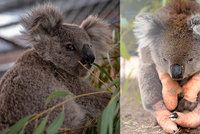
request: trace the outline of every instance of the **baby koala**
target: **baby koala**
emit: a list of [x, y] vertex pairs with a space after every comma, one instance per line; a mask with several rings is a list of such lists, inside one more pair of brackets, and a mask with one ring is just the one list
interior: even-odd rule
[[[27, 37], [29, 42], [33, 47], [25, 52], [16, 62], [12, 68], [3, 76], [0, 82], [0, 130], [6, 129], [15, 123], [21, 118], [34, 113], [38, 113], [45, 110], [45, 102], [49, 94], [56, 90], [61, 90], [65, 91], [68, 90], [75, 95], [79, 95], [96, 92], [97, 90], [89, 85], [82, 79], [87, 73], [95, 59], [106, 53], [112, 42], [111, 31], [107, 23], [96, 17], [90, 16], [81, 23], [81, 25], [69, 24], [63, 23], [63, 16], [61, 12], [50, 4], [46, 4], [35, 8], [22, 19], [22, 24], [26, 30], [25, 34]], [[85, 126], [90, 120], [98, 117], [106, 106], [111, 98], [111, 94], [104, 92], [104, 93], [82, 97], [65, 104], [64, 106], [65, 116], [63, 127], [70, 129], [76, 129]], [[48, 124], [57, 117], [57, 115], [61, 112], [62, 108], [51, 111]], [[32, 133], [34, 125], [34, 123], [27, 125], [26, 133]], [[54, 99], [48, 106], [53, 106], [64, 99]], [[69, 133], [81, 133], [81, 129], [77, 131], [69, 131]]]
[[[139, 43], [139, 49], [140, 63], [138, 77], [141, 96], [144, 108], [152, 113], [163, 130], [168, 133], [173, 133], [178, 131], [178, 125], [185, 127], [194, 128], [200, 125], [200, 106], [198, 93], [200, 89], [200, 83], [199, 85], [200, 78], [199, 74], [200, 70], [200, 14], [199, 16], [200, 8], [200, 4], [194, 1], [172, 0], [169, 4], [162, 8], [154, 14], [141, 14], [137, 16], [134, 31]], [[178, 102], [178, 94], [183, 91], [184, 98]], [[181, 112], [189, 108], [190, 113]], [[174, 112], [177, 107], [180, 112]]]

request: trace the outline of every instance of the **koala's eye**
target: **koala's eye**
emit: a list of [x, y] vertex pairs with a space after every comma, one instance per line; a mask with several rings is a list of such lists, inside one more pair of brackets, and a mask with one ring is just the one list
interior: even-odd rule
[[74, 45], [70, 42], [66, 43], [65, 46], [66, 50], [71, 51], [75, 51], [76, 50]]
[[190, 62], [194, 61], [193, 60], [193, 58], [191, 58], [187, 61]]
[[164, 57], [163, 60], [164, 62], [168, 62], [167, 61]]

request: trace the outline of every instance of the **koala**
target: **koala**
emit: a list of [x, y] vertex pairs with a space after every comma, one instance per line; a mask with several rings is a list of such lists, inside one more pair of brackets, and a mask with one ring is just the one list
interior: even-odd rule
[[[47, 98], [50, 93], [56, 90], [61, 90], [65, 91], [68, 90], [75, 95], [79, 95], [83, 94], [96, 92], [97, 90], [89, 85], [83, 78], [91, 67], [91, 64], [96, 60], [94, 59], [104, 54], [112, 43], [111, 31], [108, 24], [102, 20], [94, 16], [90, 16], [83, 21], [80, 25], [70, 24], [63, 23], [63, 15], [57, 8], [50, 4], [45, 4], [32, 9], [26, 16], [22, 18], [22, 24], [25, 29], [24, 35], [25, 34], [29, 43], [33, 46], [23, 54], [16, 62], [11, 69], [5, 73], [0, 82], [0, 130], [6, 129], [15, 123], [21, 118], [35, 113], [39, 113], [46, 109], [44, 106]], [[63, 127], [70, 129], [77, 129], [83, 127], [90, 120], [98, 117], [106, 106], [111, 98], [111, 93], [105, 93], [87, 96], [76, 99], [69, 102], [64, 105], [65, 117]], [[61, 112], [62, 108], [61, 109], [57, 109], [51, 112], [48, 124]], [[32, 133], [34, 125], [34, 123], [27, 125], [26, 133]], [[54, 105], [63, 100], [63, 98], [52, 100], [48, 106], [49, 107]], [[69, 133], [81, 133], [81, 129], [77, 131], [69, 131]], [[85, 66], [83, 67], [80, 63], [81, 63]]]
[[[163, 101], [163, 86], [160, 77], [161, 73], [169, 75], [172, 80], [172, 82], [177, 83], [181, 88], [185, 83], [187, 84], [194, 75], [198, 75], [200, 70], [200, 6], [197, 2], [193, 1], [176, 0], [172, 0], [172, 2], [158, 10], [155, 14], [150, 14], [146, 13], [136, 16], [135, 26], [134, 33], [138, 41], [139, 46], [138, 50], [139, 52], [140, 64], [138, 76], [139, 86], [143, 105], [144, 109], [145, 109], [153, 114], [157, 120], [159, 125], [168, 133], [172, 133], [178, 130], [177, 124], [180, 126], [194, 128], [200, 125], [200, 113], [198, 112], [200, 109], [199, 99], [194, 103], [183, 99], [179, 101], [178, 108], [180, 109], [184, 109], [183, 107], [189, 108], [192, 112], [185, 113], [174, 111], [176, 107], [173, 109], [168, 109]], [[193, 89], [191, 92], [195, 92]]]

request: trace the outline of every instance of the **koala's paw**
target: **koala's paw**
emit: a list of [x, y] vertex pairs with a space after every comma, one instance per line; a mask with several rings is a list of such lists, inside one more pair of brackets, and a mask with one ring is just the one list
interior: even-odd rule
[[181, 98], [181, 100], [178, 104], [177, 110], [180, 112], [183, 112], [185, 110], [190, 111], [194, 111], [192, 110], [196, 108], [198, 103], [196, 102], [191, 102], [183, 98], [182, 100]]

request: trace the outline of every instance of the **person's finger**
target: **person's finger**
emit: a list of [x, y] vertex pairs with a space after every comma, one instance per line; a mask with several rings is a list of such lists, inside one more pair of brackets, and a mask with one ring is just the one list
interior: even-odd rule
[[[173, 92], [177, 92], [175, 90], [177, 89], [169, 89], [163, 88], [163, 94], [162, 92], [163, 96], [163, 100], [165, 105], [167, 109], [171, 111], [175, 109], [177, 107], [178, 103], [178, 98], [176, 93], [171, 93]], [[173, 90], [175, 91], [172, 91]]]
[[177, 131], [178, 129], [178, 128], [175, 122], [171, 121], [169, 117], [171, 113], [167, 110], [159, 110], [161, 111], [156, 111], [155, 114], [158, 124], [162, 127], [165, 132], [169, 133], [173, 133]]
[[178, 95], [181, 91], [182, 89], [177, 82], [172, 79], [169, 74], [160, 72], [159, 75], [160, 80], [161, 80], [163, 90], [162, 88], [162, 90], [163, 100], [167, 109], [171, 111], [175, 109], [177, 107], [178, 103]]
[[177, 124], [183, 127], [195, 128], [199, 126], [200, 124], [200, 117], [199, 113], [195, 110], [194, 111], [186, 113], [175, 112], [170, 115], [170, 119], [176, 123]]
[[192, 102], [196, 102], [197, 100], [197, 96], [200, 91], [200, 74], [198, 74], [194, 75], [191, 79], [192, 80], [190, 80], [183, 86], [184, 98], [189, 101]]

